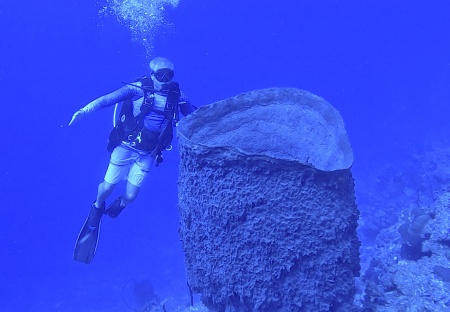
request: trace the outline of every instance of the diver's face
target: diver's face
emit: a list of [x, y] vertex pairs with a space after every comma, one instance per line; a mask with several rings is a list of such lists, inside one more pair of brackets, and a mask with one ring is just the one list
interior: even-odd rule
[[167, 68], [158, 68], [160, 69], [153, 70], [151, 73], [151, 77], [154, 83], [155, 88], [159, 89], [164, 83], [168, 83], [169, 82], [173, 79], [174, 73], [175, 72], [171, 69]]

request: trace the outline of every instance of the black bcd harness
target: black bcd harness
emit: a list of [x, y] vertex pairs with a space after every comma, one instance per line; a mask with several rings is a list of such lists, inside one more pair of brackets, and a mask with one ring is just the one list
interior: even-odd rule
[[[159, 110], [154, 107], [154, 95], [155, 91], [152, 79], [146, 76], [138, 80], [143, 86], [131, 85], [142, 89], [144, 94], [142, 104], [138, 115], [134, 117], [133, 110], [133, 104], [132, 100], [126, 100], [123, 102], [119, 117], [114, 128], [112, 130], [109, 137], [107, 149], [110, 152], [123, 141], [127, 142], [132, 146], [138, 149], [151, 152], [152, 156], [156, 158], [156, 166], [162, 161], [161, 152], [170, 146], [173, 136], [173, 127], [179, 118], [179, 113], [178, 104], [181, 93], [177, 82], [171, 82], [164, 84], [158, 93], [166, 96], [166, 103], [163, 111]], [[160, 131], [152, 131], [144, 127], [144, 118], [150, 111], [165, 116], [160, 127]]]

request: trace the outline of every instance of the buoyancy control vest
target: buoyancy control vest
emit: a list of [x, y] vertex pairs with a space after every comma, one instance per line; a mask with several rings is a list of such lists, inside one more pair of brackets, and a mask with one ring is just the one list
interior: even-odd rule
[[[136, 117], [133, 113], [133, 104], [132, 100], [127, 100], [123, 102], [119, 117], [115, 126], [110, 133], [107, 150], [111, 153], [113, 149], [123, 141], [128, 142], [131, 146], [144, 151], [151, 152], [154, 157], [160, 157], [161, 151], [170, 146], [173, 136], [173, 125], [179, 120], [179, 113], [178, 104], [181, 94], [178, 82], [171, 82], [164, 84], [158, 92], [166, 96], [166, 101], [164, 111], [159, 110], [154, 107], [154, 95], [155, 91], [153, 83], [150, 77], [145, 76], [136, 81], [141, 81], [141, 87], [135, 86], [142, 89], [144, 94], [140, 112]], [[144, 124], [144, 117], [151, 112], [165, 116], [159, 131], [152, 131], [146, 128]]]

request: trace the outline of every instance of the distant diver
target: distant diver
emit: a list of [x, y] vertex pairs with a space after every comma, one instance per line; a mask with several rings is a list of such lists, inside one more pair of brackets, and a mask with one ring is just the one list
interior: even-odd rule
[[[185, 116], [191, 113], [196, 109], [179, 89], [179, 84], [172, 80], [174, 76], [174, 64], [165, 57], [156, 57], [149, 64], [151, 72], [149, 77], [145, 76], [125, 85], [113, 92], [98, 98], [73, 114], [69, 126], [81, 119], [86, 115], [106, 107], [122, 102], [122, 107], [117, 121], [110, 134], [107, 148], [111, 155], [109, 165], [103, 181], [98, 187], [97, 198], [91, 206], [90, 212], [77, 238], [74, 253], [74, 259], [87, 264], [91, 263], [97, 248], [102, 215], [105, 214], [113, 218], [117, 217], [125, 207], [135, 200], [146, 177], [153, 163], [157, 166], [163, 161], [162, 152], [170, 147], [173, 136], [173, 127], [179, 119], [179, 110]], [[117, 198], [105, 209], [105, 201], [119, 182], [126, 179], [127, 183], [125, 193]]]

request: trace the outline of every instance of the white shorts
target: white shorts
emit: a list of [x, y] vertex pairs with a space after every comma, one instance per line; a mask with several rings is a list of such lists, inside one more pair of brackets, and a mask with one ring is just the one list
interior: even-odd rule
[[141, 187], [153, 163], [154, 159], [149, 152], [145, 152], [134, 148], [123, 142], [115, 148], [111, 154], [110, 162], [104, 179], [107, 183], [116, 184], [123, 180], [127, 180], [136, 187]]

